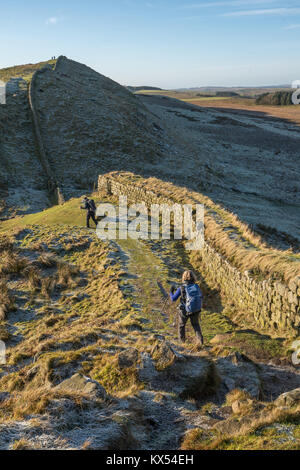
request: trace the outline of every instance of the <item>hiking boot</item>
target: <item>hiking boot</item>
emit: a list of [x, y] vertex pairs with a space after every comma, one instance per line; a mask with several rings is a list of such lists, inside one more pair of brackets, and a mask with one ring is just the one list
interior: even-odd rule
[[197, 336], [197, 342], [200, 344], [198, 345], [204, 346], [204, 341], [203, 336], [199, 334], [199, 336], [197, 333], [196, 338]]

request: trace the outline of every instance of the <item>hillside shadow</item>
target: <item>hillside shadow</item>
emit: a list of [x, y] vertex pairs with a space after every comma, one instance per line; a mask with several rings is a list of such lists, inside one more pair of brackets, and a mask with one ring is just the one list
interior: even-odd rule
[[[289, 125], [297, 126], [299, 129], [295, 130], [293, 129], [291, 131], [300, 132], [300, 123], [294, 120], [282, 117], [272, 116], [266, 111], [255, 110], [234, 108], [228, 107], [203, 107], [206, 111], [212, 110], [223, 113], [227, 113], [245, 116], [252, 118], [258, 118], [266, 120], [273, 122], [281, 122], [285, 123]], [[300, 121], [300, 115], [299, 118]]]

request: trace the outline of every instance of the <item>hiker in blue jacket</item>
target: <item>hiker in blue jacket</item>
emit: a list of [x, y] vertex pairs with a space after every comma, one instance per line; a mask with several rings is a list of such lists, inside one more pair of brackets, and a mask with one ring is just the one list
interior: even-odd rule
[[179, 337], [182, 342], [185, 342], [185, 327], [189, 318], [197, 338], [202, 346], [203, 344], [203, 337], [199, 320], [202, 304], [202, 293], [199, 287], [196, 283], [196, 277], [193, 271], [188, 270], [183, 273], [182, 280], [182, 286], [177, 289], [172, 285], [170, 296], [172, 302], [176, 302], [180, 297], [180, 304], [178, 308], [179, 312], [178, 316], [179, 318]]
[[79, 207], [83, 210], [87, 210], [87, 214], [86, 221], [87, 228], [90, 228], [89, 222], [92, 217], [92, 219], [97, 227], [97, 221], [95, 216], [96, 212], [96, 206], [94, 200], [91, 199], [91, 200], [86, 196], [85, 195], [83, 201], [84, 206]]

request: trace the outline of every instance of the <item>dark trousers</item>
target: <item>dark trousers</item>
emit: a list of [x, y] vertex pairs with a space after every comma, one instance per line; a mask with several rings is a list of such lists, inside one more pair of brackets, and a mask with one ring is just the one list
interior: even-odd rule
[[95, 212], [92, 212], [88, 211], [87, 214], [87, 220], [86, 218], [87, 228], [91, 227], [90, 226], [89, 224], [91, 217], [97, 227], [97, 221], [95, 217]]
[[195, 332], [197, 339], [201, 342], [199, 343], [203, 344], [203, 337], [200, 325], [200, 312], [196, 312], [196, 313], [190, 315], [186, 315], [185, 311], [181, 310], [183, 309], [178, 309], [178, 328], [179, 336], [180, 340], [184, 342], [185, 340], [185, 329], [188, 319], [190, 319], [193, 328]]

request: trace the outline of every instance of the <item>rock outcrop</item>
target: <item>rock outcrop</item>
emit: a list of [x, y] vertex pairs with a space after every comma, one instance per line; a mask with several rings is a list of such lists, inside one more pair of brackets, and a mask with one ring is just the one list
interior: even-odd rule
[[278, 406], [292, 406], [296, 405], [300, 403], [300, 387], [296, 389], [282, 394], [276, 399], [275, 404]]
[[141, 381], [146, 382], [151, 390], [164, 391], [170, 393], [174, 393], [180, 398], [192, 398], [199, 400], [216, 392], [220, 383], [218, 373], [213, 362], [206, 358], [197, 356], [186, 356], [178, 353], [168, 344], [164, 342], [159, 342], [153, 349], [151, 355], [145, 353], [142, 357], [139, 373]]
[[98, 382], [94, 381], [89, 378], [82, 375], [83, 374], [76, 373], [70, 378], [62, 382], [54, 388], [57, 391], [68, 393], [79, 393], [88, 396], [92, 398], [106, 398], [106, 391]]

